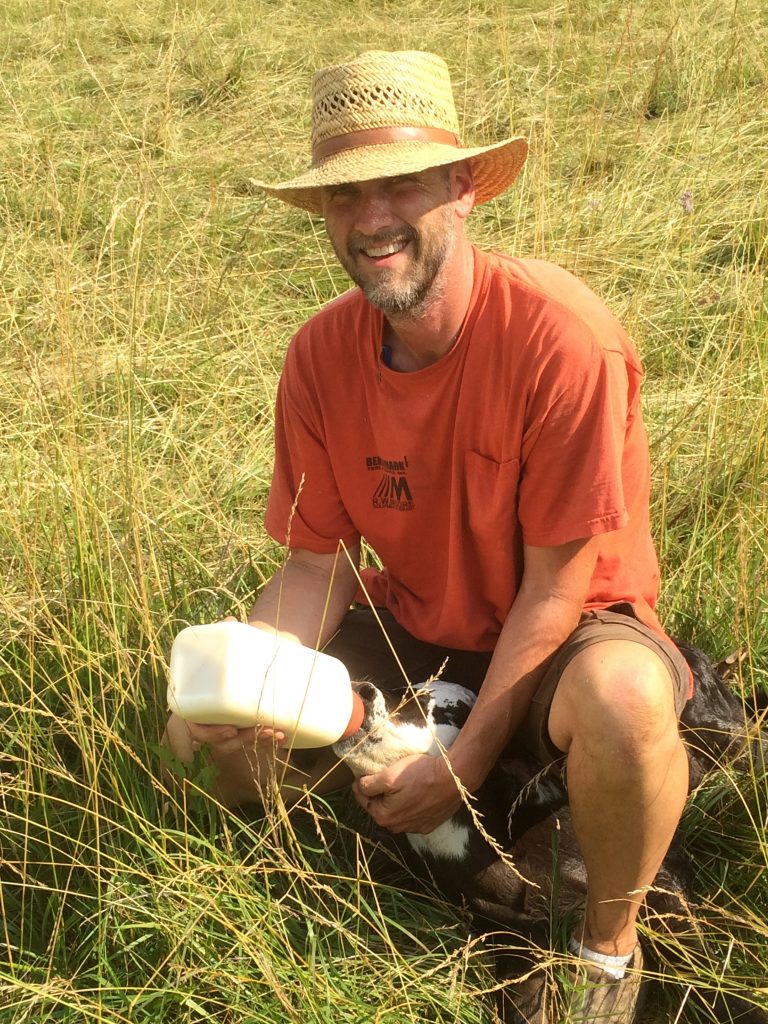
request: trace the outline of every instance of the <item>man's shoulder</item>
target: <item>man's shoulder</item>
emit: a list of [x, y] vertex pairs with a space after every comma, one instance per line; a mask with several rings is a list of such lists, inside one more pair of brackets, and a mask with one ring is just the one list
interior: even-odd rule
[[622, 324], [599, 296], [579, 277], [557, 264], [541, 259], [515, 257], [496, 252], [486, 254], [490, 277], [490, 305], [507, 297], [514, 307], [517, 317], [522, 316], [530, 324], [535, 323], [540, 330], [548, 335], [548, 344], [560, 336], [565, 342], [577, 335], [590, 340], [601, 349], [618, 351], [629, 363], [637, 363], [637, 358], [633, 346]]
[[368, 350], [376, 331], [375, 317], [372, 313], [372, 309], [359, 288], [353, 288], [333, 299], [308, 318], [295, 332], [289, 344], [284, 367], [284, 373], [295, 374], [318, 380], [322, 377], [342, 373], [342, 368], [355, 366]]
[[358, 287], [354, 287], [324, 304], [320, 309], [311, 315], [297, 331], [297, 335], [325, 333], [335, 331], [342, 322], [350, 324], [361, 321], [366, 316], [369, 306], [362, 291]]
[[604, 306], [603, 301], [586, 283], [570, 271], [550, 261], [529, 257], [517, 257], [497, 252], [485, 253], [492, 278], [497, 287], [508, 287], [524, 292], [533, 299], [537, 298], [543, 302], [554, 302], [566, 308], [584, 303]]

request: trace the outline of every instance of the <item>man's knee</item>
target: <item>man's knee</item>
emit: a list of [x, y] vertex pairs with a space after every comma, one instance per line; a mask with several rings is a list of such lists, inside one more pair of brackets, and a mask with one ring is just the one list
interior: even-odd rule
[[650, 648], [630, 641], [611, 640], [588, 647], [579, 653], [567, 666], [558, 684], [549, 714], [549, 730], [552, 741], [567, 753], [575, 737], [590, 745], [601, 745], [623, 750], [628, 756], [638, 756], [666, 745], [674, 746], [679, 740], [673, 681], [664, 663]]

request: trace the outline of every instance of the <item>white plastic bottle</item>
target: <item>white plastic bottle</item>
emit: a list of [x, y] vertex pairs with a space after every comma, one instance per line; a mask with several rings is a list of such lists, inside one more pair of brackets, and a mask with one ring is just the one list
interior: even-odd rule
[[330, 745], [355, 733], [362, 723], [364, 711], [361, 699], [352, 689], [349, 674], [340, 660], [267, 631], [240, 622], [223, 621], [214, 623], [189, 626], [178, 634], [172, 645], [167, 696], [170, 709], [184, 719], [203, 724], [227, 724], [243, 727], [258, 725], [272, 727], [285, 733], [287, 744], [297, 748], [309, 748]]

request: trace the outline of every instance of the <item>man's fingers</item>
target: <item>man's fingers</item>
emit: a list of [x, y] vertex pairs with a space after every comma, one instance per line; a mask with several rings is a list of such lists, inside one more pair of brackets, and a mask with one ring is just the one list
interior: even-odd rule
[[228, 725], [210, 725], [188, 722], [188, 726], [191, 737], [195, 742], [216, 747], [223, 752], [230, 753], [241, 747], [252, 747], [256, 742], [265, 745], [282, 745], [285, 740], [285, 734], [281, 731], [266, 727], [256, 727], [240, 728]]
[[269, 727], [258, 727], [255, 736], [256, 742], [268, 742], [273, 743], [279, 746], [283, 744], [285, 740], [285, 734], [282, 732]]
[[223, 742], [238, 737], [238, 727], [225, 725], [212, 725], [189, 722], [187, 724], [190, 734], [195, 741], [202, 743], [209, 743], [213, 744]]
[[362, 794], [356, 782], [352, 787], [354, 796], [358, 804], [380, 825], [385, 825], [386, 811], [384, 802], [385, 798], [381, 796], [369, 796]]
[[383, 771], [374, 775], [360, 777], [355, 784], [356, 790], [362, 798], [371, 798], [383, 795], [390, 792], [390, 788], [387, 777]]

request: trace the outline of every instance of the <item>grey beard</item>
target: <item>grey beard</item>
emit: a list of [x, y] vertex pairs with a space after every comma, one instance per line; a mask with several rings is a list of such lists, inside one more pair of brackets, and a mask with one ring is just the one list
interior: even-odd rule
[[389, 286], [382, 280], [376, 286], [362, 282], [355, 282], [360, 286], [369, 302], [386, 316], [396, 318], [420, 313], [443, 294], [442, 284], [436, 276], [398, 287]]

